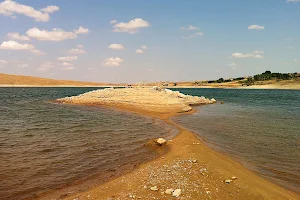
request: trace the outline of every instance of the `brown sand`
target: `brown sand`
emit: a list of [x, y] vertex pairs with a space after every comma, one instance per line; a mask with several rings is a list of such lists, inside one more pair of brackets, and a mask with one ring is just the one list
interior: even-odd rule
[[[183, 111], [177, 107], [173, 109], [167, 105], [165, 109], [159, 108], [157, 112], [153, 106], [151, 110], [146, 108], [124, 103], [120, 104], [108, 101], [104, 102], [100, 100], [98, 104], [158, 118], [178, 128], [180, 132], [172, 141], [168, 141], [167, 146], [171, 149], [168, 153], [150, 162], [141, 165], [133, 171], [125, 175], [81, 193], [75, 194], [69, 194], [63, 197], [70, 200], [93, 199], [163, 199], [172, 199], [171, 195], [161, 193], [170, 188], [177, 189], [182, 189], [182, 194], [178, 199], [251, 199], [300, 199], [299, 195], [278, 186], [262, 178], [226, 156], [212, 150], [202, 143], [196, 135], [173, 122], [169, 118]], [[223, 181], [234, 176], [238, 178], [229, 184]], [[159, 191], [153, 191], [149, 189], [156, 185]], [[89, 104], [88, 98], [86, 102], [81, 101], [80, 104]], [[97, 105], [94, 101], [91, 105]]]

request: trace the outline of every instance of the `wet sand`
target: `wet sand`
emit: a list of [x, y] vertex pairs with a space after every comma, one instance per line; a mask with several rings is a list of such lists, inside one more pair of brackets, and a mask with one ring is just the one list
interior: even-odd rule
[[[131, 172], [115, 179], [78, 194], [69, 194], [63, 197], [66, 199], [156, 199], [170, 199], [171, 195], [163, 193], [166, 189], [181, 189], [181, 194], [177, 199], [299, 199], [300, 195], [282, 188], [260, 177], [235, 161], [221, 154], [210, 149], [193, 133], [174, 123], [169, 117], [181, 114], [188, 114], [195, 110], [187, 110], [183, 113], [182, 105], [172, 106], [167, 104], [164, 109], [158, 102], [158, 108], [154, 107], [155, 103], [149, 107], [136, 104], [123, 102], [119, 103], [107, 100], [104, 102], [99, 100], [98, 105], [111, 107], [161, 119], [167, 123], [176, 127], [180, 132], [172, 141], [168, 141], [166, 146], [161, 147], [170, 149], [166, 154], [146, 163], [142, 164]], [[85, 102], [82, 98], [81, 101], [65, 102], [66, 103], [93, 105], [98, 103], [87, 98]], [[149, 189], [155, 186], [159, 189], [156, 191]], [[233, 180], [229, 183], [225, 183], [224, 180]]]

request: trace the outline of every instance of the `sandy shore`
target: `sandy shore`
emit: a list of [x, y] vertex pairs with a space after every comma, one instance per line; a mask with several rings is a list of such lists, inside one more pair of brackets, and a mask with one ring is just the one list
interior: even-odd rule
[[[173, 122], [170, 117], [180, 114], [185, 114], [193, 112], [191, 105], [214, 103], [213, 100], [188, 96], [183, 96], [178, 93], [174, 93], [163, 91], [152, 90], [148, 89], [120, 89], [90, 92], [76, 97], [70, 97], [58, 100], [58, 102], [86, 105], [102, 105], [158, 118], [178, 128], [180, 132], [172, 141], [168, 141], [166, 145], [160, 148], [170, 148], [168, 153], [154, 160], [141, 165], [133, 171], [125, 175], [83, 192], [76, 194], [66, 194], [63, 198], [72, 200], [91, 199], [167, 199], [171, 199], [173, 195], [164, 193], [168, 189], [181, 189], [181, 194], [177, 199], [284, 199], [300, 199], [299, 195], [278, 186], [258, 176], [230, 158], [212, 150], [202, 143], [196, 135]], [[227, 179], [229, 183], [224, 183]]]

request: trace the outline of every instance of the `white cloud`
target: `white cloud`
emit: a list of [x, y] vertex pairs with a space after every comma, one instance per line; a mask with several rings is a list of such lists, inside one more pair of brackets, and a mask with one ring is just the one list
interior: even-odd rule
[[49, 5], [51, 6], [48, 6], [40, 10], [46, 13], [53, 13], [60, 10], [61, 9], [57, 6]]
[[51, 70], [53, 67], [54, 69], [54, 66], [55, 64], [51, 62], [44, 62], [44, 63], [40, 65], [40, 67], [36, 70], [44, 72]]
[[36, 48], [33, 45], [25, 43], [26, 44], [21, 44], [15, 41], [11, 40], [7, 41], [5, 41], [0, 45], [0, 49], [7, 50], [32, 50]]
[[89, 30], [82, 27], [79, 27], [79, 29], [72, 32], [65, 31], [62, 29], [54, 28], [52, 31], [42, 30], [39, 29], [35, 27], [30, 29], [25, 33], [30, 37], [38, 40], [49, 41], [60, 41], [70, 39], [76, 39], [78, 34], [86, 34], [90, 31]]
[[300, 64], [300, 60], [299, 62], [297, 59], [294, 59], [294, 61], [296, 64]]
[[8, 61], [4, 60], [0, 60], [0, 65], [4, 65], [8, 64]]
[[76, 34], [88, 34], [90, 32], [89, 29], [85, 28], [81, 26], [76, 30], [73, 32]]
[[17, 40], [28, 41], [31, 39], [29, 37], [24, 35], [20, 35], [19, 33], [11, 32], [12, 33], [7, 33], [8, 38], [13, 40]]
[[45, 55], [45, 53], [40, 50], [36, 49], [34, 45], [28, 44], [27, 43], [23, 44], [20, 43], [16, 41], [10, 40], [9, 41], [5, 41], [0, 45], [0, 49], [5, 50], [28, 50], [37, 55]]
[[78, 48], [72, 48], [72, 49], [68, 51], [68, 53], [75, 54], [86, 54], [87, 53], [84, 49]]
[[145, 50], [149, 48], [148, 47], [144, 45], [142, 45], [141, 48]]
[[254, 25], [250, 25], [248, 28], [248, 30], [263, 30], [266, 28], [264, 26]]
[[179, 29], [184, 30], [196, 30], [200, 28], [190, 25], [187, 27], [182, 27]]
[[62, 65], [65, 67], [70, 67], [74, 65], [72, 64], [67, 62], [63, 62]]
[[138, 32], [140, 28], [146, 28], [150, 26], [150, 24], [146, 21], [140, 18], [136, 18], [132, 20], [131, 20], [127, 23], [122, 22], [114, 25], [114, 29], [113, 32], [127, 32], [131, 34], [137, 33]]
[[124, 46], [121, 44], [111, 44], [108, 48], [116, 50], [125, 50]]
[[233, 53], [232, 56], [232, 58], [255, 58], [260, 59], [264, 58], [262, 55], [253, 53], [244, 54], [242, 53]]
[[287, 0], [286, 2], [291, 3], [289, 2], [297, 3], [295, 2], [300, 2], [300, 0]]
[[135, 51], [137, 52], [136, 53], [140, 54], [144, 53], [144, 51], [140, 49], [139, 49]]
[[104, 66], [120, 66], [120, 64], [124, 62], [124, 60], [118, 57], [110, 57], [112, 58], [107, 58], [103, 63]]
[[77, 37], [77, 35], [75, 33], [71, 32], [67, 32], [62, 29], [56, 29], [56, 28], [51, 31], [43, 30], [41, 30], [35, 27], [28, 30], [26, 33], [29, 37], [34, 38], [38, 40], [55, 41], [60, 41], [70, 39], [76, 39]]
[[182, 36], [182, 39], [190, 39], [201, 36], [205, 33], [202, 32], [198, 32], [191, 35], [187, 36]]
[[69, 62], [77, 60], [79, 58], [76, 56], [68, 56], [66, 57], [58, 57], [57, 60], [61, 61], [65, 61]]
[[[6, 0], [0, 3], [0, 14], [7, 16], [16, 17], [14, 14], [18, 14], [28, 16], [26, 17], [30, 17], [38, 21], [46, 22], [50, 20], [50, 17], [48, 13], [43, 11], [43, 9], [40, 11], [34, 9], [33, 7], [21, 4], [18, 3], [11, 0]], [[47, 9], [49, 7], [48, 5]], [[57, 7], [56, 9], [59, 7], [55, 6]]]
[[112, 20], [111, 19], [110, 24], [116, 24], [117, 22], [117, 20]]

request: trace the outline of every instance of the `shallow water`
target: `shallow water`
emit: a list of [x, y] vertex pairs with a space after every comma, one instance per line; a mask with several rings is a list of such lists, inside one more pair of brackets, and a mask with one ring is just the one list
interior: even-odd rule
[[215, 98], [220, 101], [224, 101], [224, 104], [216, 104], [199, 107], [195, 107], [199, 112], [189, 115], [174, 117], [173, 120], [187, 128], [198, 134], [203, 141], [216, 150], [223, 152], [240, 161], [248, 168], [258, 173], [262, 176], [282, 186], [300, 193], [300, 91], [292, 90], [251, 90], [229, 89], [176, 89], [186, 94], [195, 95], [203, 95], [210, 98]]
[[131, 167], [154, 156], [153, 151], [143, 146], [149, 139], [160, 137], [172, 138], [178, 132], [163, 122], [152, 118], [98, 107], [75, 106], [51, 103], [50, 100], [67, 96], [78, 95], [96, 88], [0, 88], [0, 188], [0, 199], [22, 199], [34, 196], [34, 195], [71, 184], [76, 181], [98, 174], [109, 176], [109, 172], [113, 172], [124, 166]]

